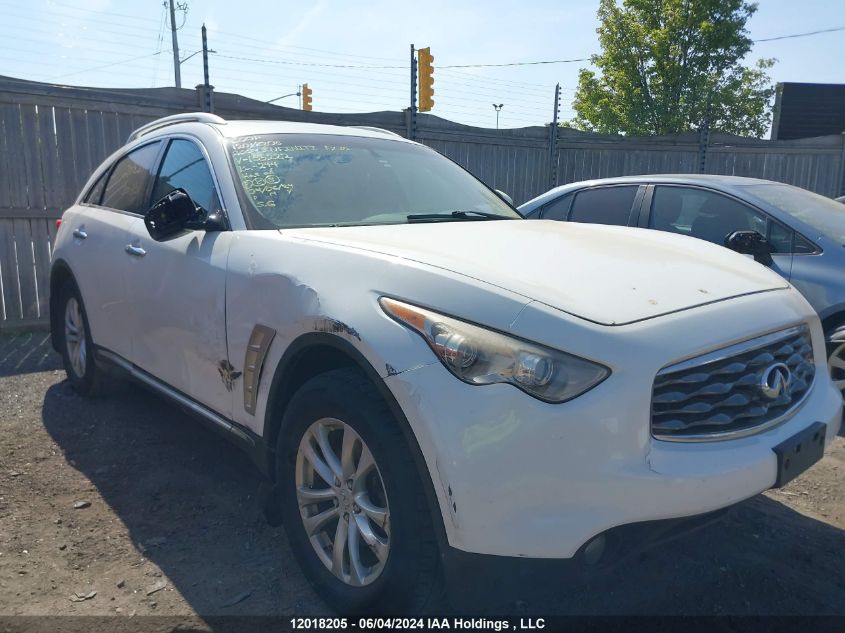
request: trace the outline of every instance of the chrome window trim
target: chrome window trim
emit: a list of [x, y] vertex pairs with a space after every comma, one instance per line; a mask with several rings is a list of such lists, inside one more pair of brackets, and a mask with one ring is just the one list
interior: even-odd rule
[[[655, 375], [655, 379], [662, 375], [695, 368], [708, 363], [721, 361], [736, 355], [773, 344], [781, 340], [793, 337], [806, 327], [812, 344], [812, 336], [807, 323], [802, 323], [749, 339], [664, 367]], [[654, 381], [652, 384], [652, 395], [649, 412], [649, 430], [654, 440], [677, 443], [712, 442], [743, 438], [758, 434], [771, 429], [784, 423], [793, 417], [804, 404], [815, 387], [816, 383], [814, 374], [812, 383], [803, 396], [786, 411], [776, 418], [755, 426], [731, 431], [684, 435], [666, 435], [654, 432], [651, 423], [651, 413], [653, 409]]]

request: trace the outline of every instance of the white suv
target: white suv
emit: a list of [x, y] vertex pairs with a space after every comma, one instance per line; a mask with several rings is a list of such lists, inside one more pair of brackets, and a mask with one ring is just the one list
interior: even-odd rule
[[439, 584], [444, 563], [461, 552], [509, 557], [596, 561], [623, 525], [708, 514], [787, 481], [819, 459], [841, 424], [841, 398], [825, 370], [825, 348], [818, 318], [805, 300], [782, 278], [743, 256], [695, 239], [648, 230], [524, 220], [503, 197], [433, 150], [382, 130], [277, 122], [226, 121], [208, 113], [163, 118], [140, 129], [94, 173], [76, 203], [64, 213], [55, 246], [51, 282], [53, 337], [71, 381], [82, 394], [96, 390], [106, 367], [116, 367], [188, 408], [247, 450], [270, 483], [268, 514], [280, 516], [306, 576], [337, 610], [418, 608]]

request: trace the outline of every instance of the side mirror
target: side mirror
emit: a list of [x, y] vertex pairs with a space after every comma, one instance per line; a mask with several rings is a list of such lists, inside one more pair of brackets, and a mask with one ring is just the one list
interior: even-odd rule
[[500, 190], [496, 189], [495, 192], [499, 197], [509, 204], [509, 205], [514, 206], [513, 199], [506, 193]]
[[765, 236], [755, 231], [736, 231], [731, 233], [725, 238], [724, 245], [738, 253], [752, 255], [756, 261], [766, 266], [771, 266], [773, 262], [771, 254], [771, 246]]
[[145, 217], [144, 222], [151, 237], [157, 241], [163, 241], [185, 230], [194, 230], [217, 231], [224, 229], [224, 222], [218, 213], [208, 214], [196, 205], [184, 189], [179, 188], [173, 191], [154, 204]]

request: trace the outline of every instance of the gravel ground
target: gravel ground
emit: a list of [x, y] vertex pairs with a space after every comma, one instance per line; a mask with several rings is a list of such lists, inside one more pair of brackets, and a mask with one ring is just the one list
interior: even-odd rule
[[[259, 475], [240, 452], [175, 407], [139, 387], [127, 383], [105, 399], [89, 400], [79, 397], [68, 384], [44, 333], [0, 336], [0, 615], [163, 615], [176, 616], [329, 614], [294, 563], [283, 529], [266, 526], [254, 500]], [[518, 610], [530, 614], [749, 615], [845, 615], [845, 437], [837, 437], [823, 461], [782, 490], [770, 491], [739, 506], [721, 522], [634, 557], [614, 569], [575, 583], [547, 575], [494, 598], [499, 579], [490, 578], [489, 614]], [[459, 610], [462, 598], [453, 596]]]

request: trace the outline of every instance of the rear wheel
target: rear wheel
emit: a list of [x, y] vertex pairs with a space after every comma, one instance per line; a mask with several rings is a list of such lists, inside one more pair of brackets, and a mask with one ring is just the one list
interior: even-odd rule
[[439, 579], [437, 547], [420, 477], [399, 426], [373, 385], [356, 369], [334, 370], [311, 379], [298, 390], [286, 409], [277, 449], [277, 487], [284, 525], [294, 552], [307, 577], [324, 600], [340, 613], [359, 613], [379, 609], [393, 613], [405, 609], [419, 610], [433, 607], [432, 598]]
[[103, 380], [102, 371], [94, 361], [92, 340], [86, 312], [78, 289], [74, 283], [69, 282], [61, 288], [60, 309], [58, 313], [62, 321], [57, 327], [61, 342], [60, 348], [62, 355], [64, 367], [69, 380], [76, 390], [85, 395], [93, 395], [100, 393]]

